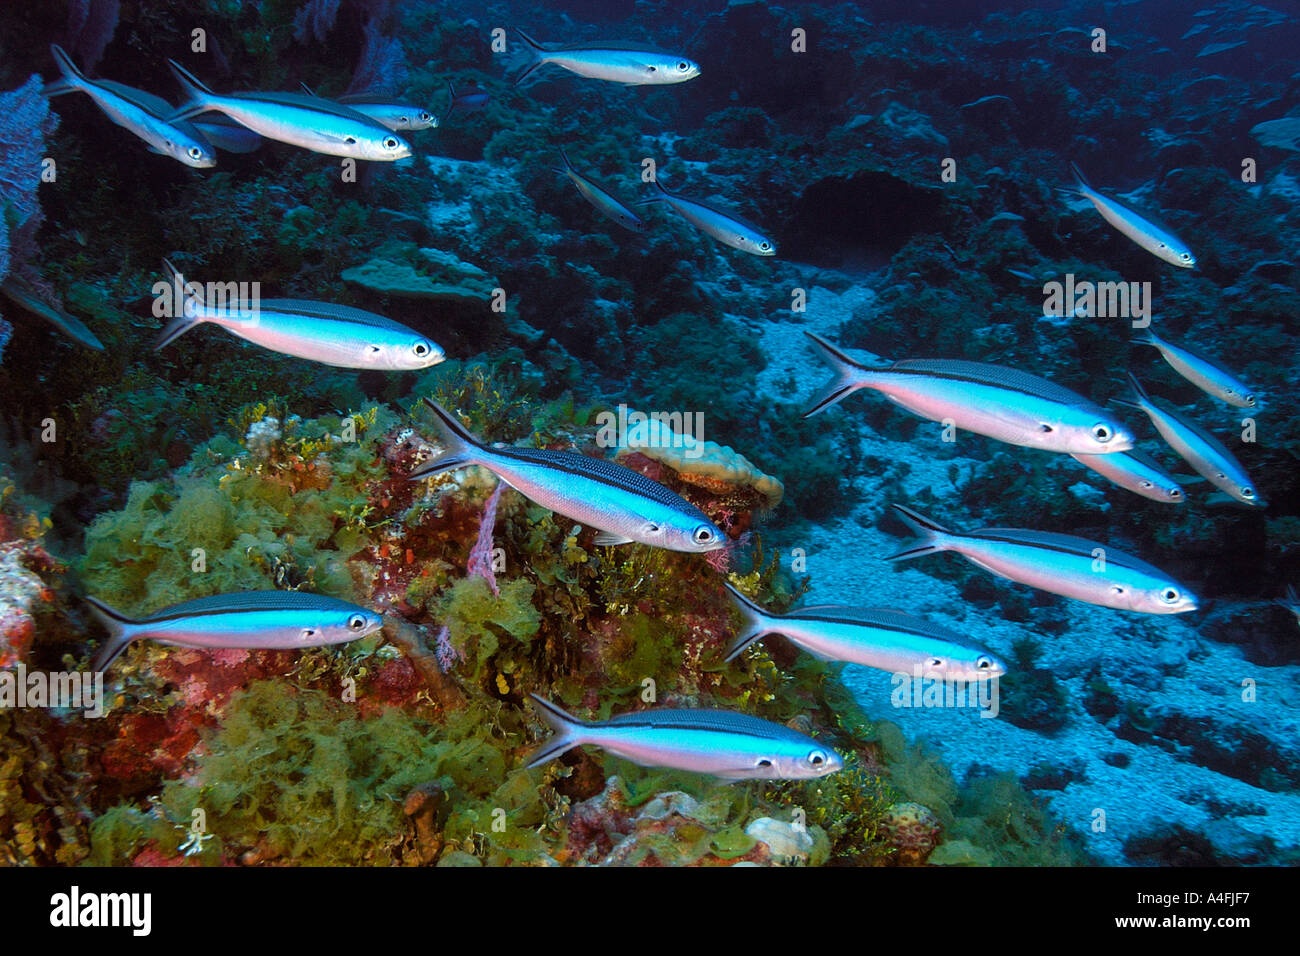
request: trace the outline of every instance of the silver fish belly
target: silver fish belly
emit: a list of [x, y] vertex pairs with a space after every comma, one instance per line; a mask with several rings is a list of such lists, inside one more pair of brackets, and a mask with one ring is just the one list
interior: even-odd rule
[[601, 546], [638, 542], [675, 551], [704, 552], [726, 547], [726, 537], [699, 509], [665, 487], [617, 463], [572, 452], [519, 448], [492, 448], [468, 433], [446, 410], [427, 399], [444, 453], [413, 471], [412, 480], [471, 465], [483, 466], [534, 502], [600, 532], [594, 541]]
[[1083, 396], [1040, 377], [1009, 368], [959, 360], [929, 359], [905, 360], [877, 370], [863, 366], [820, 337], [806, 332], [836, 373], [802, 417], [808, 417], [834, 404], [858, 388], [875, 389], [903, 408], [935, 422], [951, 421], [959, 428], [1016, 445], [1066, 453], [1105, 454], [1128, 450], [1133, 444], [1133, 434], [1112, 415]]
[[566, 153], [562, 150], [562, 155], [565, 164], [564, 173], [573, 183], [583, 197], [603, 215], [627, 229], [637, 232], [645, 231], [646, 223], [625, 205], [574, 168]]
[[575, 718], [553, 704], [534, 694], [532, 698], [540, 713], [556, 732], [532, 757], [527, 766], [536, 767], [581, 744], [597, 746], [640, 765], [686, 770], [730, 780], [757, 779], [810, 779], [842, 770], [843, 759], [832, 749], [807, 736], [776, 723], [730, 711], [660, 709], [621, 715], [607, 721], [587, 723]]
[[891, 556], [888, 560], [905, 560], [941, 551], [954, 551], [981, 568], [1008, 579], [1070, 598], [1117, 609], [1154, 614], [1173, 614], [1196, 610], [1196, 596], [1163, 571], [1139, 559], [1103, 544], [1077, 537], [1027, 529], [990, 528], [969, 532], [954, 532], [909, 509], [894, 504], [894, 510], [916, 535], [916, 542]]
[[221, 595], [182, 602], [139, 619], [130, 618], [95, 598], [86, 599], [111, 635], [94, 657], [91, 670], [102, 671], [134, 640], [149, 639], [172, 645], [211, 649], [293, 649], [342, 643], [364, 637], [383, 626], [381, 615], [348, 602], [316, 594], [280, 591], [252, 591]]
[[656, 180], [657, 196], [652, 201], [663, 202], [696, 228], [724, 244], [750, 254], [764, 257], [776, 255], [776, 243], [758, 227], [733, 214], [704, 203], [669, 192]]
[[842, 661], [896, 673], [912, 673], [918, 666], [927, 674], [954, 680], [974, 680], [1004, 675], [1007, 665], [993, 653], [975, 646], [947, 628], [897, 610], [831, 605], [805, 607], [780, 616], [766, 611], [727, 582], [723, 582], [742, 617], [742, 629], [728, 649], [726, 660], [733, 660], [750, 644], [772, 634], [779, 634], [806, 651], [824, 660]]
[[516, 28], [516, 33], [524, 43], [526, 51], [522, 58], [523, 70], [516, 78], [515, 85], [519, 85], [538, 68], [547, 64], [553, 64], [581, 76], [629, 85], [660, 85], [684, 82], [700, 75], [699, 65], [684, 57], [633, 43], [593, 43], [566, 45], [548, 48]]

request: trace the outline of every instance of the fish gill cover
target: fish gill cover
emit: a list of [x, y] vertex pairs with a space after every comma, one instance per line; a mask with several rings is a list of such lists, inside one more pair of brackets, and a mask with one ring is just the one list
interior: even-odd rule
[[[0, 861], [21, 865], [1068, 865], [1296, 863], [1300, 838], [1295, 580], [1300, 579], [1300, 406], [1294, 388], [1300, 333], [1298, 23], [1266, 3], [1141, 1], [1122, 5], [884, 1], [867, 6], [694, 0], [686, 3], [94, 2], [7, 5], [0, 15], [0, 348]], [[605, 734], [527, 770], [549, 732], [534, 696]], [[278, 590], [329, 596], [348, 605], [295, 603], [287, 623], [240, 594]], [[724, 660], [755, 613], [746, 601], [802, 630], [786, 639], [777, 629]], [[1188, 429], [1164, 434], [1133, 407], [1128, 375]], [[88, 669], [114, 628], [140, 634], [98, 677]], [[953, 680], [947, 649], [982, 659], [993, 674]], [[959, 554], [891, 564], [890, 555], [929, 552], [936, 533]]]

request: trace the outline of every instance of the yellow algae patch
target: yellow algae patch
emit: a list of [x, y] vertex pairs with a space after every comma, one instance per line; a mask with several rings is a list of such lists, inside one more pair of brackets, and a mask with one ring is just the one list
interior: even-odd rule
[[717, 494], [731, 493], [740, 488], [750, 488], [763, 497], [767, 509], [774, 509], [783, 500], [784, 486], [780, 480], [763, 472], [745, 457], [730, 447], [710, 441], [703, 441], [691, 434], [677, 431], [660, 414], [650, 415], [620, 408], [616, 427], [613, 413], [604, 413], [597, 418], [601, 425], [597, 442], [606, 447], [617, 444], [616, 458], [636, 453], [659, 462], [673, 469], [683, 481]]

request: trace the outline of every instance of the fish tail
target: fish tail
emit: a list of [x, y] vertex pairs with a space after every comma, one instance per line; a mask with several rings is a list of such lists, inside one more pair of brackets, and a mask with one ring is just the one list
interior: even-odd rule
[[183, 90], [185, 99], [181, 107], [167, 118], [169, 122], [192, 118], [211, 109], [208, 98], [216, 94], [191, 73], [174, 60], [169, 59], [168, 64]]
[[1158, 341], [1154, 332], [1148, 328], [1135, 331], [1132, 337], [1132, 341], [1138, 344], [1149, 345], [1153, 347], [1158, 347]]
[[1150, 398], [1142, 384], [1132, 372], [1128, 371], [1126, 374], [1126, 379], [1135, 396], [1136, 402], [1130, 403], [1140, 408], [1143, 403], [1149, 402]]
[[317, 95], [313, 88], [309, 86], [304, 82], [300, 82], [300, 87], [304, 94], [309, 96], [316, 97]]
[[203, 303], [202, 298], [190, 291], [185, 291], [183, 279], [176, 267], [168, 260], [164, 259], [163, 264], [166, 275], [173, 288], [182, 290], [180, 296], [182, 300], [179, 311], [162, 330], [155, 344], [155, 350], [160, 350], [203, 321], [200, 317], [200, 308]]
[[941, 551], [947, 550], [947, 539], [953, 533], [933, 520], [899, 504], [892, 504], [894, 511], [913, 533], [915, 540], [911, 545], [887, 557], [886, 561], [905, 560]]
[[724, 661], [731, 662], [749, 646], [771, 631], [766, 611], [727, 581], [723, 581], [724, 586], [733, 600], [733, 604], [739, 612], [742, 620], [740, 631], [727, 649]]
[[51, 44], [50, 51], [62, 75], [62, 79], [46, 85], [43, 90], [45, 96], [52, 97], [80, 91], [85, 87], [86, 77], [67, 53], [58, 44]]
[[135, 637], [139, 626], [139, 622], [122, 614], [107, 604], [87, 594], [85, 599], [95, 615], [108, 631], [109, 635], [98, 649], [90, 665], [91, 672], [103, 672], [126, 648]]
[[518, 53], [511, 65], [511, 69], [523, 67], [522, 71], [514, 81], [514, 86], [518, 87], [531, 74], [544, 64], [547, 51], [535, 40], [522, 30], [515, 28], [515, 32], [526, 44], [527, 49]]
[[445, 449], [440, 455], [420, 466], [409, 476], [413, 481], [476, 463], [481, 443], [461, 425], [453, 415], [436, 403], [424, 398], [424, 404], [432, 411], [437, 440]]
[[586, 724], [571, 715], [556, 705], [535, 694], [529, 694], [539, 714], [555, 733], [534, 751], [526, 765], [528, 770], [542, 765], [583, 743], [583, 734]]
[[1077, 191], [1081, 193], [1088, 191], [1092, 191], [1092, 187], [1076, 162], [1071, 161], [1070, 166], [1073, 175], [1075, 179]]
[[805, 335], [820, 348], [820, 355], [832, 368], [836, 374], [816, 396], [813, 404], [801, 415], [805, 419], [835, 404], [855, 389], [864, 385], [863, 373], [867, 371], [862, 365], [851, 358], [827, 341], [814, 333], [805, 331]]
[[443, 125], [453, 112], [456, 99], [456, 93], [454, 85], [449, 78], [446, 82], [450, 98], [448, 108], [439, 121], [439, 126]]

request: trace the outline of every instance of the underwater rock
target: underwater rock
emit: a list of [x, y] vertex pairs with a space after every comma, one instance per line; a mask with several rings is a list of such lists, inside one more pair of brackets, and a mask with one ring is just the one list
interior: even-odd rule
[[342, 278], [372, 292], [403, 298], [437, 300], [470, 304], [485, 305], [492, 287], [481, 288], [455, 283], [444, 282], [416, 271], [414, 267], [405, 263], [397, 263], [382, 259], [372, 259], [364, 264], [344, 270], [341, 274]]
[[36, 633], [36, 615], [41, 607], [52, 604], [55, 595], [35, 570], [53, 571], [60, 566], [33, 540], [18, 540], [0, 543], [0, 669], [13, 668], [26, 659]]
[[[766, 510], [772, 510], [779, 505], [784, 495], [784, 486], [780, 480], [765, 473], [733, 448], [710, 441], [702, 441], [689, 434], [680, 434], [659, 418], [648, 418], [639, 423], [628, 427], [619, 444], [616, 458], [640, 455], [667, 465], [683, 482], [700, 487], [717, 496], [733, 495], [739, 490], [751, 490], [761, 496]], [[628, 411], [629, 418], [640, 413]]]
[[1250, 130], [1251, 134], [1263, 145], [1281, 149], [1300, 152], [1300, 117], [1287, 117], [1258, 124]]
[[767, 817], [760, 817], [749, 824], [745, 830], [746, 834], [766, 847], [770, 864], [774, 866], [797, 866], [822, 865], [829, 857], [829, 847], [825, 834], [820, 827], [788, 822]]
[[893, 100], [879, 116], [879, 120], [891, 136], [898, 140], [916, 142], [923, 145], [931, 145], [947, 148], [949, 141], [947, 137], [935, 129], [931, 119], [923, 113], [905, 106]]
[[903, 866], [919, 866], [924, 864], [938, 845], [942, 835], [942, 828], [937, 817], [929, 808], [914, 802], [904, 802], [890, 805], [880, 823], [879, 831], [884, 839], [897, 851], [891, 862]]

